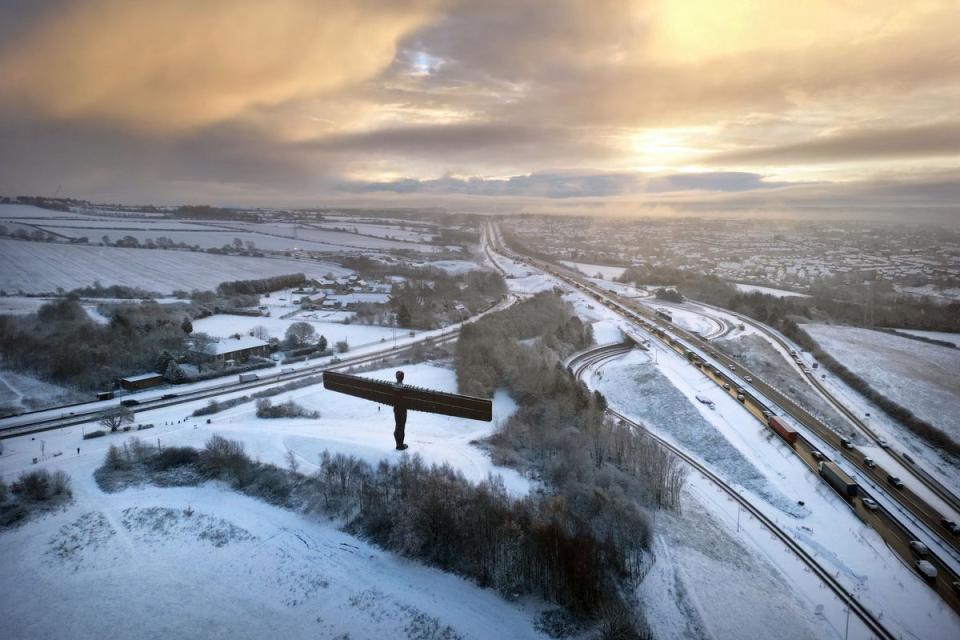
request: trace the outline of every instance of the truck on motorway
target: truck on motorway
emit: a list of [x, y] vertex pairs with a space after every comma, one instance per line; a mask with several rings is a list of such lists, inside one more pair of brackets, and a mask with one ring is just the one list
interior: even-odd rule
[[786, 441], [792, 445], [797, 441], [797, 432], [773, 415], [767, 416], [767, 422], [769, 427]]
[[830, 461], [822, 461], [818, 465], [820, 475], [839, 493], [846, 497], [853, 497], [857, 495], [858, 491], [858, 484], [854, 481], [834, 463]]
[[938, 572], [935, 566], [927, 560], [919, 560], [914, 564], [917, 570], [925, 580], [932, 583], [936, 581]]
[[239, 382], [250, 382], [259, 380], [259, 375], [252, 373], [243, 373], [239, 375]]

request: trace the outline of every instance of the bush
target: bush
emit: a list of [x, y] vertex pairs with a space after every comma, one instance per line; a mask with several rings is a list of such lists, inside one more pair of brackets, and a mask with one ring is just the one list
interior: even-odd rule
[[8, 492], [8, 488], [6, 484], [0, 479], [0, 503], [6, 502]]
[[50, 474], [45, 470], [37, 470], [35, 471], [23, 472], [15, 482], [10, 486], [13, 493], [24, 500], [35, 501], [43, 501], [48, 499], [52, 495]]
[[164, 471], [175, 467], [182, 466], [192, 465], [198, 462], [200, 455], [198, 451], [191, 447], [168, 447], [153, 455], [149, 460], [150, 466], [159, 471]]
[[308, 410], [291, 400], [274, 406], [268, 398], [257, 399], [256, 408], [256, 415], [260, 418], [286, 418], [303, 417], [315, 419], [320, 417], [319, 412]]
[[349, 351], [349, 344], [345, 339], [340, 341], [336, 342], [336, 351], [339, 353], [345, 353]]
[[230, 477], [237, 479], [244, 477], [248, 468], [253, 463], [245, 453], [243, 442], [230, 440], [218, 435], [213, 435], [207, 442], [204, 449], [200, 452], [198, 465], [203, 473], [210, 477], [219, 478]]
[[94, 430], [96, 431], [87, 432], [83, 435], [83, 439], [90, 439], [102, 437], [106, 435], [106, 432], [102, 430]]

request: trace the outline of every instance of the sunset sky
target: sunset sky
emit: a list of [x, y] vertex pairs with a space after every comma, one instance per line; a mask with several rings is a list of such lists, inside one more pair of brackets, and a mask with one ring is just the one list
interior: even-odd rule
[[960, 208], [960, 2], [847, 0], [668, 0], [268, 1], [0, 0], [0, 194], [64, 195], [101, 201], [316, 206], [343, 204], [447, 207], [458, 210], [597, 212], [626, 215], [721, 211], [919, 217], [957, 222]]

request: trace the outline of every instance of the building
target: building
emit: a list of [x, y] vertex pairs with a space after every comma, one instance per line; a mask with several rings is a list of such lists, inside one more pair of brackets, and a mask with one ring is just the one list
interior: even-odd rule
[[142, 374], [120, 378], [119, 383], [122, 388], [130, 391], [134, 391], [161, 385], [164, 381], [163, 377], [160, 373], [151, 372]]
[[245, 362], [252, 356], [258, 356], [265, 357], [269, 355], [269, 348], [268, 343], [261, 339], [250, 336], [241, 336], [237, 337], [223, 338], [209, 343], [202, 349], [191, 349], [194, 353], [198, 353], [205, 359], [220, 362], [231, 360], [238, 362]]

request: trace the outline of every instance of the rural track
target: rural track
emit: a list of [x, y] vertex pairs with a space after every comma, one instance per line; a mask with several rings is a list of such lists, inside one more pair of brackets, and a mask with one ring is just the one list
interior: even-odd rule
[[[893, 640], [896, 636], [886, 628], [878, 617], [858, 600], [831, 572], [819, 564], [813, 555], [805, 549], [785, 530], [759, 508], [705, 465], [676, 446], [647, 429], [643, 424], [609, 406], [606, 413], [639, 433], [654, 440], [710, 481], [772, 533], [834, 593], [875, 637]], [[613, 352], [610, 344], [581, 352], [569, 361], [568, 368], [574, 367], [571, 371], [577, 379], [582, 381], [583, 375], [590, 367], [622, 354], [627, 351]]]

